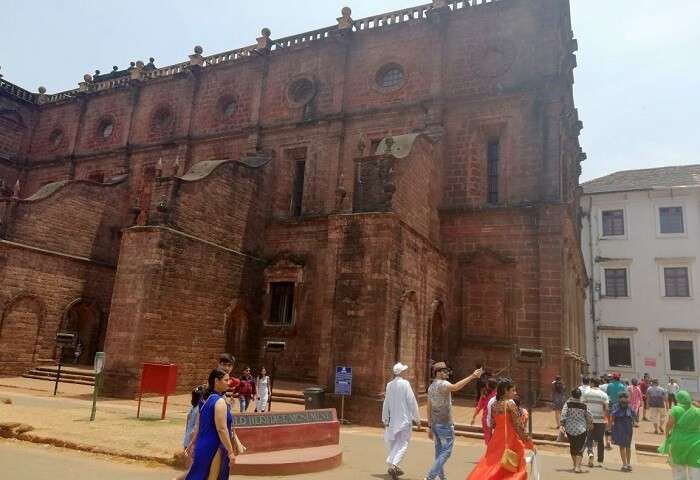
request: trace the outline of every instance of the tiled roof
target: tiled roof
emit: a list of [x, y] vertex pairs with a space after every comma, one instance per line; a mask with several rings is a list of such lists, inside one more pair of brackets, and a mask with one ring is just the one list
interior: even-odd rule
[[647, 169], [619, 171], [581, 184], [585, 195], [589, 194], [643, 190], [650, 190], [656, 188], [663, 188], [700, 185], [700, 165], [689, 165], [685, 166], [675, 166]]

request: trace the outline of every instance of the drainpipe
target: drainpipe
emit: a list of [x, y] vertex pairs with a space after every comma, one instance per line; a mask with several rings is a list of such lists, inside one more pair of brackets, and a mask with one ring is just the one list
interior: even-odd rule
[[588, 218], [588, 231], [589, 253], [589, 273], [590, 271], [589, 287], [590, 319], [593, 330], [593, 337], [594, 341], [593, 346], [594, 374], [598, 374], [599, 359], [598, 348], [598, 338], [595, 305], [594, 257], [593, 254], [593, 241], [592, 224], [593, 220], [592, 215], [592, 197], [589, 195], [588, 202], [588, 208], [586, 214]]

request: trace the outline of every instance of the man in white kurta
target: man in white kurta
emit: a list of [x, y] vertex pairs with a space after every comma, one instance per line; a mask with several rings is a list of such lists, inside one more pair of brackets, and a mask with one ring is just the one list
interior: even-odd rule
[[384, 437], [389, 453], [386, 461], [389, 466], [388, 474], [394, 479], [403, 474], [399, 466], [407, 450], [411, 433], [412, 423], [420, 424], [419, 408], [416, 398], [409, 382], [400, 376], [407, 370], [407, 366], [399, 362], [393, 368], [394, 379], [387, 384], [383, 406], [382, 420], [386, 428]]

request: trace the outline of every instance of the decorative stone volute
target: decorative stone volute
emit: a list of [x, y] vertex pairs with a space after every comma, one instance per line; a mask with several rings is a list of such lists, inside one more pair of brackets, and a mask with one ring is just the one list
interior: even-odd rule
[[257, 44], [256, 50], [261, 51], [269, 51], [273, 42], [270, 39], [271, 34], [271, 30], [268, 28], [263, 28], [261, 31], [261, 37], [256, 38]]
[[83, 77], [83, 82], [79, 82], [79, 91], [84, 92], [88, 91], [91, 87], [94, 82], [93, 81], [93, 77], [89, 74], [85, 74]]
[[351, 13], [352, 13], [350, 8], [346, 6], [341, 11], [341, 17], [337, 17], [338, 25], [338, 30], [344, 30], [351, 29], [353, 25], [353, 21], [351, 17]]
[[190, 63], [190, 67], [202, 67], [204, 63], [204, 59], [202, 55], [204, 49], [198, 45], [194, 47], [194, 54], [189, 55]]

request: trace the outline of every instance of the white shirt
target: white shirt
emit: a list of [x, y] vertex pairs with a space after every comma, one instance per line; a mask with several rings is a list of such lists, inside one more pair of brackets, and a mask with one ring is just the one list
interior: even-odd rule
[[492, 409], [496, 402], [497, 401], [496, 396], [493, 396], [489, 401], [487, 405], [487, 421], [486, 425], [490, 427], [491, 427], [492, 423]]
[[680, 391], [680, 387], [677, 383], [673, 382], [675, 383], [669, 383], [668, 386], [668, 393], [675, 395]]
[[382, 416], [382, 421], [386, 425], [385, 438], [386, 442], [391, 442], [396, 434], [398, 432], [410, 427], [413, 421], [419, 424], [420, 420], [419, 407], [412, 389], [409, 382], [397, 375], [394, 379], [387, 384], [383, 405]]
[[589, 388], [587, 392], [582, 395], [581, 401], [586, 404], [587, 408], [593, 419], [593, 423], [605, 423], [605, 409], [609, 404], [609, 399], [606, 393], [598, 388]]
[[583, 384], [578, 387], [582, 394], [585, 394], [591, 387], [588, 385], [583, 385]]
[[609, 384], [601, 384], [599, 387], [600, 390], [607, 393], [607, 389]]

